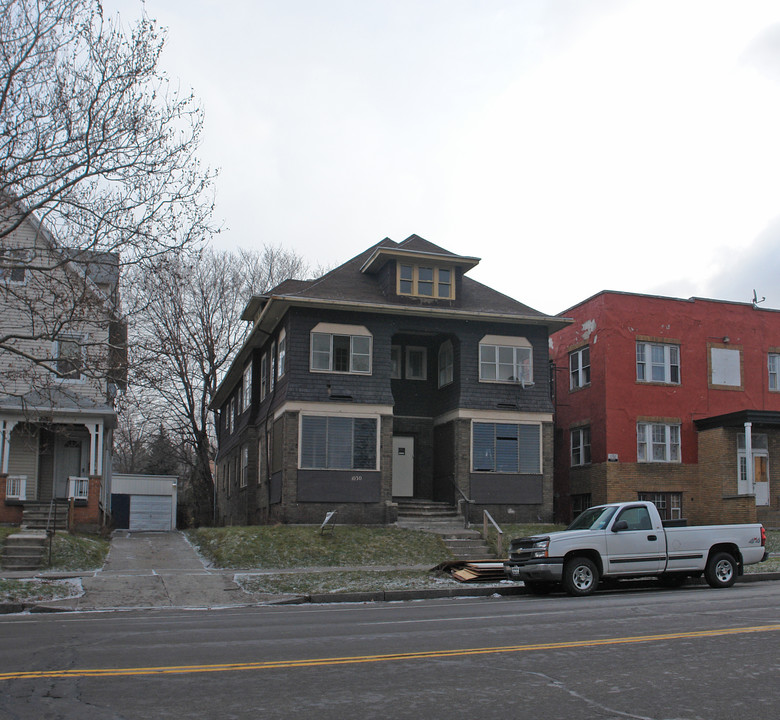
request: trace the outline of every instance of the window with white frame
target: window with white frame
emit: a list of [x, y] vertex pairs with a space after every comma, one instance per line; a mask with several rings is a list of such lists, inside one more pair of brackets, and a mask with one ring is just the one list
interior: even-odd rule
[[83, 353], [82, 338], [75, 335], [64, 335], [59, 337], [55, 344], [56, 361], [55, 365], [58, 377], [63, 380], [78, 380], [82, 379], [83, 362]]
[[276, 376], [276, 343], [274, 340], [271, 344], [269, 354], [269, 392], [273, 392], [275, 386]]
[[680, 462], [680, 424], [640, 422], [637, 426], [637, 462]]
[[314, 372], [323, 372], [361, 374], [371, 374], [372, 335], [362, 326], [335, 326], [320, 322], [311, 332], [310, 370]]
[[427, 380], [427, 351], [425, 347], [408, 346], [406, 350], [405, 375], [406, 379], [415, 380]]
[[284, 329], [282, 329], [279, 335], [278, 344], [278, 377], [281, 378], [285, 374], [286, 368], [286, 333]]
[[244, 369], [243, 376], [243, 396], [245, 409], [248, 409], [251, 405], [252, 381], [252, 362], [251, 359]]
[[652, 382], [674, 384], [680, 384], [680, 372], [679, 345], [673, 344], [665, 344], [639, 341], [636, 346], [637, 381], [642, 382]]
[[638, 500], [642, 501], [653, 502], [657, 509], [662, 520], [682, 519], [682, 492], [638, 492]]
[[768, 366], [769, 390], [776, 391], [780, 391], [780, 382], [779, 378], [780, 370], [780, 353], [769, 353], [768, 358]]
[[453, 345], [451, 341], [447, 340], [440, 345], [438, 356], [438, 387], [441, 388], [453, 382], [454, 372], [454, 358]]
[[402, 347], [394, 344], [391, 348], [391, 379], [402, 379]]
[[569, 353], [570, 390], [572, 390], [580, 388], [590, 384], [590, 357], [589, 346], [585, 346]]
[[452, 299], [454, 295], [453, 270], [449, 268], [430, 266], [421, 266], [403, 263], [398, 263], [398, 269], [397, 294], [444, 299]]
[[537, 474], [541, 472], [541, 429], [539, 425], [527, 424], [473, 421], [472, 426], [472, 471], [477, 472], [488, 472], [512, 474]]
[[591, 436], [590, 427], [579, 427], [571, 430], [570, 436], [571, 458], [571, 467], [585, 465], [591, 463]]
[[248, 483], [249, 469], [249, 445], [243, 445], [241, 453], [241, 466], [240, 487], [247, 487]]
[[307, 415], [302, 415], [300, 430], [300, 469], [352, 470], [377, 470], [377, 450], [378, 428], [378, 418]]
[[492, 336], [485, 336], [479, 344], [479, 353], [480, 381], [487, 382], [500, 382], [528, 384], [533, 384], [533, 373], [532, 348], [526, 338], [518, 337]]
[[261, 402], [264, 400], [267, 394], [268, 361], [267, 353], [264, 353], [261, 358], [260, 369], [260, 398]]

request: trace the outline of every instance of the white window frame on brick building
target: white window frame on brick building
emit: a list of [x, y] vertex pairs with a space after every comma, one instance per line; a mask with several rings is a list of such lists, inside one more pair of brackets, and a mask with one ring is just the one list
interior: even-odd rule
[[347, 416], [306, 413], [301, 415], [301, 421], [299, 425], [299, 469], [325, 470], [372, 471], [378, 470], [379, 456], [380, 419], [376, 416]]
[[780, 391], [780, 353], [774, 352], [770, 352], [768, 355], [768, 386], [770, 391]]
[[591, 463], [591, 430], [589, 426], [585, 426], [571, 429], [570, 433], [571, 463], [571, 467], [583, 466]]
[[659, 462], [664, 463], [681, 463], [680, 423], [646, 422], [637, 422], [637, 461], [641, 463]]
[[637, 382], [673, 384], [680, 384], [680, 348], [678, 344], [637, 341], [636, 346], [636, 358]]
[[589, 344], [569, 353], [569, 362], [570, 390], [575, 390], [590, 385], [591, 380], [590, 373], [590, 351]]

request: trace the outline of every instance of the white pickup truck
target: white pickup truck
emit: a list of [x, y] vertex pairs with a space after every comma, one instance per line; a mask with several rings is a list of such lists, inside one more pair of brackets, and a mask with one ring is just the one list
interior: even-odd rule
[[674, 527], [662, 520], [655, 505], [650, 502], [635, 501], [592, 507], [580, 514], [566, 530], [543, 535], [515, 539], [510, 543], [509, 558], [504, 564], [505, 575], [510, 579], [523, 581], [528, 591], [535, 594], [547, 593], [560, 583], [568, 594], [577, 596], [588, 595], [596, 589], [601, 579], [656, 577], [669, 586], [682, 584], [687, 577], [704, 575], [709, 585], [714, 588], [731, 587], [746, 565], [766, 560], [766, 532], [761, 524], [747, 524]]

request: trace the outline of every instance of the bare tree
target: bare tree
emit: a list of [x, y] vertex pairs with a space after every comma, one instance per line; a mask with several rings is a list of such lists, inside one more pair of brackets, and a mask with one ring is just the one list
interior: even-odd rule
[[215, 435], [209, 406], [222, 373], [229, 365], [251, 328], [240, 317], [250, 295], [261, 293], [291, 277], [305, 277], [308, 273], [307, 264], [295, 253], [266, 245], [261, 251], [218, 252], [209, 249], [189, 258], [177, 257], [161, 262], [152, 274], [140, 269], [133, 274], [129, 287], [134, 320], [130, 328], [131, 384], [142, 400], [135, 412], [162, 424], [185, 445], [190, 463], [190, 482], [197, 524], [206, 524], [212, 521], [213, 484], [211, 465], [215, 450]]
[[[105, 18], [99, 0], [0, 0], [0, 305], [14, 312], [0, 326], [0, 355], [11, 358], [16, 374], [43, 368], [42, 377], [66, 378], [77, 360], [81, 375], [103, 378], [116, 363], [124, 339], [120, 322], [112, 322], [110, 335], [90, 332], [90, 321], [107, 310], [118, 321], [118, 279], [121, 267], [151, 262], [173, 250], [196, 246], [207, 237], [211, 224], [213, 172], [201, 167], [196, 156], [202, 129], [203, 114], [191, 94], [180, 92], [157, 65], [166, 34], [146, 15], [126, 31], [117, 18]], [[78, 338], [78, 354], [62, 357], [73, 337]], [[25, 385], [6, 381], [2, 390], [12, 395]]]

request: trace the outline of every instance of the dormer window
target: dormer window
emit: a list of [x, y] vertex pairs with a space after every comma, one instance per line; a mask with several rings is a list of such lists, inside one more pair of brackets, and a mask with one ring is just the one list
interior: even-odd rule
[[403, 295], [441, 299], [454, 299], [453, 270], [449, 268], [426, 265], [421, 265], [398, 263], [398, 274], [397, 291], [399, 295]]

